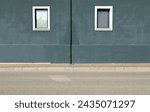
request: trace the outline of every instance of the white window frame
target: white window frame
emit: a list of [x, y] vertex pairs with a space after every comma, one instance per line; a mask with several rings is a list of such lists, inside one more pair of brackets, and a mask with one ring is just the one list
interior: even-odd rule
[[[50, 31], [50, 6], [32, 6], [32, 15], [33, 27], [33, 31]], [[36, 9], [46, 9], [48, 12], [48, 16], [47, 14], [48, 18], [47, 17], [48, 21], [48, 27], [46, 28], [36, 28], [35, 25], [36, 27], [35, 22], [35, 15], [36, 17], [35, 12]]]
[[[113, 29], [113, 6], [95, 6], [95, 31], [112, 31]], [[98, 9], [109, 9], [109, 27], [107, 28], [98, 28], [98, 24], [97, 26], [98, 22], [98, 16], [97, 18], [98, 13]]]

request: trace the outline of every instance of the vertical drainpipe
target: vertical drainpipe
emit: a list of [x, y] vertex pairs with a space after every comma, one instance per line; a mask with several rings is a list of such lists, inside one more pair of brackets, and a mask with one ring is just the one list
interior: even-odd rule
[[73, 54], [72, 50], [73, 46], [72, 48], [73, 41], [72, 43], [72, 0], [70, 0], [70, 64], [74, 63], [72, 61], [73, 56], [72, 58], [72, 54]]

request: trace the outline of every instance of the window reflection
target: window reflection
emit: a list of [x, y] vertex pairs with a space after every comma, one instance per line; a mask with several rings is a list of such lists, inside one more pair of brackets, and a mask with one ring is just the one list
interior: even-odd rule
[[109, 9], [98, 9], [98, 28], [109, 28]]
[[35, 23], [36, 21], [35, 26], [37, 28], [48, 28], [48, 10], [46, 9], [36, 9], [35, 12], [35, 18], [36, 16], [35, 20], [36, 18]]

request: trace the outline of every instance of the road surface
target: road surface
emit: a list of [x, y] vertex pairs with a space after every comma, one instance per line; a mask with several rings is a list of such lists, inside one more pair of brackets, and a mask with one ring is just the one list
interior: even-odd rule
[[133, 71], [125, 72], [113, 72], [107, 71], [109, 72], [97, 71], [44, 71], [14, 71], [0, 71], [0, 94], [3, 95], [150, 95], [150, 72], [141, 72], [137, 71], [131, 72]]

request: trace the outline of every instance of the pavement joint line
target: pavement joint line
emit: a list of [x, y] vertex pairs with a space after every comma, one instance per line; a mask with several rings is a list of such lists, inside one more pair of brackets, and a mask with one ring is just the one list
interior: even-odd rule
[[141, 69], [143, 70], [139, 69], [141, 70], [131, 69], [116, 69], [118, 70], [114, 69], [33, 69], [29, 68], [31, 69], [27, 69], [23, 68], [25, 69], [0, 69], [0, 71], [6, 72], [4, 71], [8, 72], [9, 70], [11, 72], [15, 71], [22, 72], [33, 72], [31, 71], [36, 72], [38, 71], [39, 72], [80, 72], [78, 71], [83, 72], [150, 72], [150, 69]]

